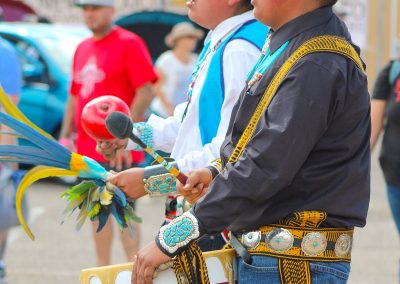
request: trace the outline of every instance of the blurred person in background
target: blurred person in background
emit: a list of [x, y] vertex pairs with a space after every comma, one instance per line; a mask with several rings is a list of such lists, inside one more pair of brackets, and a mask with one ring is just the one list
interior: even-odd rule
[[[400, 58], [389, 62], [379, 74], [374, 87], [371, 104], [371, 151], [375, 147], [380, 134], [383, 130], [384, 132], [379, 160], [385, 179], [389, 204], [391, 211], [398, 233], [400, 240]], [[399, 274], [400, 272], [400, 262], [399, 264]]]
[[[16, 171], [18, 167], [17, 164], [4, 164], [0, 163], [0, 284], [5, 283], [5, 265], [3, 261], [5, 253], [8, 229], [18, 224], [18, 222], [14, 205], [15, 196], [11, 181], [12, 174]], [[22, 78], [19, 59], [16, 51], [11, 44], [0, 36], [0, 84], [6, 93], [16, 105], [18, 102], [22, 84]], [[14, 136], [10, 135], [0, 134], [0, 144], [16, 144], [17, 142]], [[0, 130], [5, 132], [12, 131], [8, 127], [0, 124]]]
[[155, 64], [159, 78], [155, 88], [157, 97], [152, 101], [151, 109], [158, 115], [164, 117], [172, 116], [176, 106], [186, 101], [187, 97], [187, 88], [190, 82], [190, 77], [197, 59], [197, 55], [193, 51], [197, 44], [198, 40], [202, 39], [204, 33], [200, 29], [196, 29], [193, 25], [187, 22], [183, 22], [175, 25], [170, 33], [166, 36], [165, 41], [166, 45], [172, 49], [165, 52], [157, 59]]
[[[133, 121], [139, 121], [143, 120], [145, 113], [153, 98], [153, 91], [152, 84], [158, 80], [147, 48], [143, 40], [135, 34], [113, 25], [113, 20], [115, 13], [115, 0], [78, 0], [77, 5], [82, 8], [84, 21], [88, 28], [93, 32], [93, 36], [82, 42], [78, 47], [74, 56], [70, 96], [67, 104], [62, 128], [60, 136], [60, 143], [68, 145], [72, 140], [78, 153], [89, 157], [99, 162], [109, 170], [113, 169], [118, 171], [139, 163], [143, 160], [144, 152], [119, 151], [111, 161], [107, 161], [104, 157], [96, 153], [96, 142], [86, 134], [81, 124], [81, 113], [85, 105], [90, 101], [98, 97], [106, 95], [112, 95], [120, 98], [130, 107]], [[98, 267], [111, 264], [111, 249], [113, 237], [113, 225], [109, 221], [101, 232], [96, 233], [97, 221], [92, 226], [95, 242]], [[131, 260], [132, 256], [137, 252], [139, 244], [139, 227], [136, 223], [134, 237], [130, 237], [128, 232], [121, 233], [121, 238], [126, 255]], [[77, 138], [72, 139], [74, 130]]]
[[371, 151], [375, 147], [380, 134], [384, 129], [381, 151], [379, 159], [381, 167], [383, 171], [386, 184], [389, 203], [396, 226], [400, 237], [400, 61], [396, 60], [390, 62], [379, 74], [374, 87], [371, 104], [371, 120], [372, 124], [371, 139]]

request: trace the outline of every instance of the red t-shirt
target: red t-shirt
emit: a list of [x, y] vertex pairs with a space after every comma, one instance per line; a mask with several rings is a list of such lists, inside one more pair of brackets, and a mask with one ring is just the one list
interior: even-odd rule
[[[77, 49], [74, 56], [71, 88], [70, 93], [77, 97], [77, 103], [75, 111], [75, 122], [77, 130], [76, 144], [77, 152], [81, 154], [92, 158], [100, 162], [107, 161], [99, 154], [95, 151], [96, 142], [85, 133], [80, 122], [82, 110], [87, 103], [95, 98], [106, 95], [112, 95], [120, 98], [131, 107], [137, 89], [148, 83], [154, 83], [157, 78], [148, 50], [143, 40], [138, 36], [119, 27], [114, 27], [112, 31], [105, 37], [101, 40], [87, 39], [80, 44]], [[133, 155], [134, 162], [139, 162], [143, 160], [143, 152], [134, 152]]]

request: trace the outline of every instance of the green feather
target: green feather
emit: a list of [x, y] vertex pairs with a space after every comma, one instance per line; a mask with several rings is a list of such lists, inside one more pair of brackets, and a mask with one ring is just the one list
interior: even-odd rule
[[63, 198], [67, 198], [67, 200], [72, 200], [76, 198], [78, 198], [82, 195], [87, 193], [89, 190], [98, 186], [92, 181], [84, 181], [79, 184], [74, 186], [70, 189], [65, 192], [60, 196]]
[[85, 222], [88, 216], [88, 213], [86, 209], [86, 206], [83, 206], [81, 209], [77, 219], [78, 221], [77, 225], [76, 226], [76, 230], [79, 231], [81, 229]]
[[82, 195], [77, 198], [73, 200], [70, 200], [70, 201], [67, 206], [63, 211], [62, 214], [64, 215], [68, 213], [71, 213], [83, 203], [86, 198], [86, 195]]
[[98, 187], [94, 190], [93, 191], [91, 195], [91, 197], [90, 197], [92, 202], [99, 202], [100, 200], [100, 188]]
[[98, 215], [101, 209], [101, 204], [99, 203], [95, 203], [93, 207], [88, 213], [88, 217], [92, 219], [94, 217]]

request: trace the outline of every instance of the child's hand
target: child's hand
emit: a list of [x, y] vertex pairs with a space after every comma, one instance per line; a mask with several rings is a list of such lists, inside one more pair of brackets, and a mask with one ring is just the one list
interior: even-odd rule
[[186, 184], [184, 185], [177, 180], [177, 189], [178, 193], [185, 197], [186, 200], [191, 204], [195, 203], [202, 196], [208, 191], [208, 187], [212, 180], [212, 174], [210, 170], [206, 168], [200, 168], [202, 169], [195, 170], [188, 173], [188, 178]]
[[119, 188], [128, 196], [136, 200], [137, 199], [147, 194], [144, 189], [144, 184], [143, 180], [144, 176], [144, 168], [132, 168], [121, 172], [117, 173], [109, 177], [108, 181], [113, 184]]
[[116, 140], [108, 141], [101, 141], [97, 140], [96, 151], [100, 154], [104, 156], [107, 160], [114, 160], [117, 154], [117, 151], [125, 149], [128, 143], [128, 139], [114, 139]]

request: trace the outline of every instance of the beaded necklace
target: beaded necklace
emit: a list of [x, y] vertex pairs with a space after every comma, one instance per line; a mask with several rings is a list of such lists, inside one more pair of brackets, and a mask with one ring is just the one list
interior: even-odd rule
[[270, 52], [270, 45], [271, 37], [273, 33], [271, 30], [268, 35], [265, 43], [262, 49], [262, 53], [260, 57], [255, 65], [248, 75], [246, 80], [247, 84], [246, 89], [246, 94], [251, 95], [250, 89], [261, 79], [269, 68], [276, 60], [282, 53], [285, 50], [289, 43], [289, 41], [285, 42], [277, 51], [272, 54]]
[[185, 118], [193, 95], [193, 90], [198, 78], [202, 72], [208, 57], [212, 54], [214, 54], [224, 41], [236, 30], [244, 23], [240, 23], [228, 31], [224, 36], [220, 38], [216, 44], [211, 48], [211, 39], [206, 45], [207, 49], [204, 55], [200, 58], [195, 67], [192, 73], [191, 77], [192, 79], [189, 85], [187, 94], [188, 98], [188, 102], [183, 115], [182, 120]]

